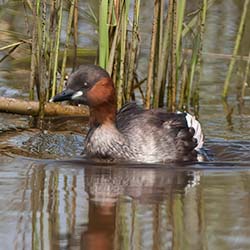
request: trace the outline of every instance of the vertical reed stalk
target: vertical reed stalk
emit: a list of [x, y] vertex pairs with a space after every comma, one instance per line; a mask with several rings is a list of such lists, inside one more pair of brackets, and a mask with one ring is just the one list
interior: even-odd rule
[[165, 1], [160, 0], [159, 9], [159, 16], [158, 21], [159, 19], [158, 30], [159, 35], [158, 48], [159, 46], [158, 51], [158, 63], [159, 61], [159, 60], [162, 54], [161, 54], [163, 51], [163, 46], [164, 30], [164, 13]]
[[164, 52], [163, 50], [164, 30], [164, 10], [165, 2], [161, 0], [160, 0], [159, 9], [159, 14], [158, 23], [159, 21], [158, 28], [159, 32], [158, 46], [158, 50], [156, 70], [156, 80], [154, 86], [154, 92], [153, 105], [155, 108], [159, 106], [160, 94], [160, 92], [162, 84], [161, 77], [162, 79], [163, 63], [163, 57]]
[[28, 15], [26, 5], [27, 4], [31, 11], [33, 9], [32, 6], [32, 4], [24, 1], [21, 2], [23, 2], [24, 14], [25, 20], [25, 24], [27, 31], [28, 36], [29, 36], [32, 34], [30, 33], [31, 29], [30, 25], [28, 21]]
[[37, 18], [38, 20], [37, 14], [37, 10], [36, 12], [37, 6], [37, 1], [34, 1], [33, 8], [32, 6], [33, 15], [34, 27], [33, 25], [32, 37], [31, 56], [31, 68], [29, 88], [30, 88], [29, 93], [29, 98], [30, 100], [34, 100], [34, 91], [36, 76], [37, 62], [36, 58], [38, 45], [37, 47]]
[[107, 68], [107, 72], [111, 75], [112, 71], [113, 67], [114, 69], [115, 54], [117, 46], [118, 41], [118, 37], [120, 32], [121, 19], [119, 16], [119, 20], [118, 20], [114, 35], [112, 42], [111, 48], [110, 51], [108, 64]]
[[109, 0], [108, 11], [108, 16], [107, 23], [110, 25], [111, 24], [113, 19], [113, 15], [114, 11], [113, 12], [114, 5], [114, 1], [112, 0], [110, 2]]
[[[176, 19], [177, 25], [176, 43], [176, 62], [178, 68], [180, 65], [180, 59], [182, 51], [182, 35], [184, 15], [185, 14], [186, 0], [177, 1], [177, 21]], [[178, 81], [178, 69], [177, 71], [177, 83]]]
[[178, 68], [177, 61], [177, 23], [178, 25], [177, 18], [177, 0], [174, 0], [173, 5], [173, 15], [172, 34], [172, 53], [171, 60], [172, 58], [171, 65], [171, 90], [170, 88], [171, 94], [171, 100], [170, 109], [171, 111], [175, 111], [176, 107], [176, 103], [177, 85], [177, 72]]
[[160, 63], [162, 56], [163, 38], [163, 33], [164, 11], [165, 1], [159, 0], [159, 6], [158, 4], [159, 11], [158, 9], [158, 14], [157, 23], [158, 21], [157, 28], [157, 35], [155, 47], [155, 57], [154, 61], [153, 80], [153, 99], [151, 103], [152, 103], [153, 107], [154, 107], [156, 102], [160, 103], [159, 102], [159, 94], [157, 97], [157, 88], [161, 83], [162, 82], [158, 83], [157, 80], [159, 79], [157, 79], [160, 66]]
[[[115, 59], [117, 55], [115, 54], [119, 41], [120, 30], [121, 20], [120, 16], [118, 12], [119, 8], [118, 7], [119, 3], [112, 0], [110, 2], [109, 0], [108, 13], [108, 23], [110, 27], [109, 29], [110, 51], [108, 57], [108, 63], [106, 67], [106, 69], [109, 74], [114, 76], [115, 74], [114, 69], [114, 65]], [[99, 53], [102, 53], [100, 50]], [[116, 69], [118, 68], [116, 67], [115, 67]], [[116, 79], [116, 77], [113, 78]]]
[[224, 84], [224, 87], [222, 95], [223, 98], [226, 99], [228, 95], [228, 90], [230, 81], [235, 63], [237, 54], [238, 54], [239, 46], [241, 41], [244, 28], [246, 20], [247, 13], [249, 2], [249, 0], [245, 0], [243, 10], [243, 12], [241, 16], [241, 19], [238, 31], [234, 48], [233, 52], [233, 56], [230, 62], [229, 68], [227, 74]]
[[169, 0], [165, 27], [164, 30], [163, 43], [162, 48], [161, 55], [159, 55], [159, 64], [158, 68], [155, 92], [154, 106], [155, 108], [159, 106], [163, 106], [165, 88], [166, 84], [167, 72], [169, 58], [170, 54], [170, 50], [171, 44], [170, 45], [171, 33], [172, 18], [173, 10], [173, 0]]
[[39, 44], [41, 45], [39, 61], [39, 84], [40, 90], [39, 107], [40, 129], [43, 129], [44, 109], [45, 104], [46, 100], [46, 71], [47, 73], [46, 64], [46, 0], [42, 0], [40, 14], [41, 12], [40, 18], [40, 22], [39, 27], [40, 25], [40, 30], [39, 34], [40, 36], [38, 39], [40, 43]]
[[69, 44], [71, 31], [72, 27], [72, 23], [74, 14], [75, 4], [75, 0], [71, 0], [71, 4], [69, 12], [67, 28], [66, 35], [65, 47], [64, 48], [63, 58], [61, 70], [61, 78], [60, 80], [59, 91], [62, 91], [64, 84], [65, 76], [66, 64], [67, 60], [67, 56]]
[[56, 27], [56, 33], [55, 50], [54, 48], [55, 52], [54, 63], [52, 81], [52, 97], [56, 94], [57, 84], [57, 79], [58, 61], [59, 53], [60, 39], [62, 24], [63, 6], [62, 0], [58, 0], [57, 3], [57, 19], [58, 19]]
[[105, 69], [108, 63], [109, 43], [109, 29], [107, 21], [108, 21], [108, 0], [100, 0], [99, 19], [99, 65]]
[[152, 87], [154, 80], [153, 78], [155, 57], [155, 51], [157, 34], [158, 24], [159, 6], [159, 0], [154, 0], [154, 11], [152, 28], [151, 45], [149, 60], [148, 69], [147, 84], [146, 95], [145, 108], [149, 109], [151, 105], [151, 101]]
[[53, 0], [50, 7], [49, 29], [48, 44], [49, 49], [48, 53], [49, 57], [48, 76], [48, 82], [49, 84], [47, 94], [46, 100], [47, 99], [48, 101], [51, 94], [52, 88], [52, 70], [54, 66], [55, 61], [54, 60], [54, 42], [56, 37], [55, 30], [56, 22], [55, 24], [56, 6], [56, 0]]
[[187, 64], [187, 60], [185, 59], [183, 64], [182, 79], [182, 84], [181, 84], [179, 100], [178, 109], [181, 110], [183, 109], [186, 101], [186, 96], [188, 81], [188, 73]]
[[117, 105], [118, 109], [121, 108], [121, 107], [123, 103], [123, 92], [125, 80], [125, 60], [126, 52], [125, 54], [126, 49], [127, 29], [127, 22], [129, 7], [129, 1], [124, 0], [124, 4], [122, 5], [123, 7], [121, 11], [121, 28], [120, 55], [120, 65], [119, 69], [120, 73], [119, 72], [119, 77], [117, 85]]
[[192, 96], [193, 85], [195, 73], [198, 57], [199, 48], [200, 44], [200, 39], [199, 34], [196, 34], [194, 41], [194, 43], [192, 55], [189, 75], [188, 86], [188, 104], [190, 103]]
[[138, 30], [139, 16], [140, 4], [140, 0], [135, 0], [134, 5], [133, 24], [132, 33], [132, 37], [130, 53], [130, 59], [128, 65], [128, 78], [126, 94], [126, 100], [129, 101], [130, 99], [133, 86], [134, 75], [135, 69], [135, 65], [136, 51], [138, 44]]
[[74, 71], [77, 65], [77, 51], [78, 35], [78, 0], [75, 0], [75, 4], [73, 20], [73, 26], [74, 34], [73, 32], [74, 47], [73, 62], [73, 66], [72, 71]]
[[201, 61], [202, 55], [203, 44], [205, 28], [206, 17], [208, 5], [208, 0], [201, 0], [202, 3], [201, 4], [202, 6], [200, 16], [200, 23], [198, 31], [199, 43], [198, 51], [197, 56], [196, 75], [197, 76], [196, 80], [194, 84], [194, 88], [192, 96], [192, 105], [194, 108], [196, 116], [197, 114], [198, 116], [199, 98], [199, 91], [200, 77], [202, 69]]

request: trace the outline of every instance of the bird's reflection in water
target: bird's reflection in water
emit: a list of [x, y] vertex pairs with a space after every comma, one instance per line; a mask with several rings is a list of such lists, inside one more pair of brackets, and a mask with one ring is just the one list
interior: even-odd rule
[[[20, 162], [20, 171], [22, 178], [16, 196], [6, 196], [5, 207], [12, 207], [12, 212], [8, 213], [9, 219], [17, 223], [16, 229], [13, 236], [16, 249], [82, 249], [86, 250], [137, 249], [184, 249], [202, 249], [202, 236], [204, 225], [202, 212], [202, 194], [199, 182], [199, 172], [194, 171], [187, 168], [168, 168], [163, 166], [125, 165], [111, 165], [95, 164], [83, 161], [42, 161], [26, 166], [27, 171], [24, 175], [25, 163]], [[16, 197], [21, 197], [20, 204]]]
[[181, 218], [183, 213], [183, 200], [188, 190], [195, 188], [198, 174], [190, 171], [156, 168], [158, 169], [146, 168], [116, 167], [91, 166], [85, 169], [85, 191], [88, 193], [89, 199], [88, 224], [86, 229], [81, 235], [81, 249], [94, 250], [127, 249], [172, 249], [173, 245], [178, 246], [180, 239], [176, 239], [175, 230], [183, 229], [184, 223], [180, 225]]

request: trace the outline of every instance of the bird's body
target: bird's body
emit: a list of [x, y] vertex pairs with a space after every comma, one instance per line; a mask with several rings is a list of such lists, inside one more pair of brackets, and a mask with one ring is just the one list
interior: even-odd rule
[[[92, 65], [83, 66], [70, 76], [66, 90], [54, 97], [53, 101], [72, 100], [90, 106], [90, 128], [87, 136], [85, 140], [85, 152], [88, 157], [105, 159], [128, 160], [151, 163], [154, 162], [193, 161], [197, 160], [197, 149], [201, 148], [203, 144], [203, 135], [201, 131], [199, 122], [193, 117], [186, 113], [168, 113], [162, 109], [156, 109], [146, 110], [139, 107], [134, 103], [128, 103], [116, 113], [116, 102], [114, 84], [106, 71], [97, 66]], [[192, 126], [197, 128], [195, 130]]]

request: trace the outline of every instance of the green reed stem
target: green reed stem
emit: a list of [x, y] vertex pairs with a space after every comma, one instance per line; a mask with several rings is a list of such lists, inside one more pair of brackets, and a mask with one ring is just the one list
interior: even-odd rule
[[108, 0], [100, 0], [99, 17], [99, 65], [104, 68], [106, 68], [108, 63], [109, 45], [109, 29], [107, 21], [108, 21]]
[[224, 83], [224, 87], [222, 95], [223, 98], [226, 99], [228, 95], [228, 90], [230, 81], [235, 63], [236, 59], [235, 57], [238, 53], [239, 47], [241, 41], [244, 28], [246, 20], [247, 12], [248, 8], [249, 0], [245, 0], [243, 10], [243, 12], [241, 16], [241, 19], [238, 31], [234, 48], [233, 52], [233, 56], [229, 66], [228, 72]]
[[65, 74], [66, 68], [67, 56], [70, 39], [71, 31], [72, 27], [72, 23], [74, 15], [75, 4], [75, 0], [72, 0], [69, 12], [67, 28], [66, 34], [66, 38], [64, 50], [62, 65], [61, 70], [61, 76], [59, 88], [59, 91], [63, 91], [62, 90], [64, 86]]

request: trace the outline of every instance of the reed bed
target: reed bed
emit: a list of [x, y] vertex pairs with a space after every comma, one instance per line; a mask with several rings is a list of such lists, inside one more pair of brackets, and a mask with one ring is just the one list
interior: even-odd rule
[[[197, 69], [201, 63], [202, 41], [203, 37], [206, 13], [208, 6], [207, 0], [200, 0], [195, 16], [198, 21], [195, 26], [192, 21], [186, 24], [186, 1], [169, 0], [167, 5], [164, 0], [154, 0], [151, 40], [146, 79], [137, 79], [137, 68], [140, 49], [140, 0], [131, 1], [127, 0], [118, 1], [112, 0], [99, 0], [99, 16], [98, 25], [99, 35], [98, 64], [109, 72], [115, 82], [117, 91], [117, 105], [119, 109], [126, 102], [134, 99], [140, 92], [145, 108], [165, 106], [171, 111], [188, 109], [190, 105], [198, 107], [198, 83], [194, 83], [199, 73]], [[33, 29], [30, 91], [30, 98], [34, 99], [34, 83], [38, 84], [36, 89], [41, 105], [58, 91], [62, 90], [64, 83], [68, 49], [70, 42], [74, 41], [74, 47], [76, 51], [77, 24], [77, 1], [73, 0], [69, 1], [57, 0], [43, 8], [49, 18], [49, 23], [43, 22], [44, 14], [41, 9], [42, 4], [38, 1], [34, 2], [32, 8], [34, 23]], [[63, 8], [68, 9], [67, 25], [62, 60], [59, 65], [59, 56], [61, 40]], [[188, 32], [192, 33], [193, 39], [192, 55], [188, 57], [183, 54], [183, 41]], [[190, 27], [189, 32], [183, 27]], [[43, 87], [39, 83], [43, 81]]]
[[[99, 64], [107, 69], [112, 76], [116, 84], [117, 90], [118, 108], [124, 103], [133, 99], [136, 95], [137, 88], [140, 88], [141, 97], [146, 108], [155, 107], [166, 106], [168, 110], [173, 111], [177, 109], [183, 110], [188, 109], [190, 105], [194, 106], [198, 106], [198, 93], [199, 89], [198, 84], [194, 83], [200, 72], [197, 69], [201, 64], [202, 43], [206, 16], [206, 12], [208, 8], [208, 0], [199, 1], [195, 16], [198, 21], [195, 26], [191, 18], [191, 22], [186, 24], [185, 16], [187, 15], [186, 8], [186, 1], [169, 0], [167, 6], [164, 0], [155, 0], [153, 13], [150, 51], [148, 57], [147, 80], [142, 84], [137, 84], [138, 82], [136, 71], [138, 62], [138, 56], [140, 49], [140, 1], [134, 1], [132, 6], [130, 1], [125, 0], [121, 1], [103, 0], [100, 5], [100, 23], [99, 28], [104, 30], [100, 31]], [[184, 46], [184, 38], [189, 32], [192, 33], [193, 38], [192, 56], [188, 58], [182, 53]], [[129, 8], [133, 12], [132, 19], [128, 18], [128, 12]], [[111, 18], [110, 19], [106, 13], [109, 9]], [[183, 27], [190, 27], [189, 31]]]
[[[207, 10], [211, 7], [216, 0], [199, 0], [191, 11], [187, 7], [189, 3], [185, 0], [171, 0], [167, 2], [163, 0], [154, 0], [153, 5], [152, 19], [150, 48], [148, 54], [148, 63], [144, 73], [145, 77], [141, 78], [138, 72], [138, 67], [142, 42], [141, 37], [142, 22], [140, 18], [141, 0], [99, 0], [98, 14], [90, 7], [88, 13], [82, 13], [88, 16], [96, 26], [98, 31], [98, 57], [96, 62], [109, 72], [116, 86], [117, 92], [117, 104], [119, 109], [126, 102], [140, 98], [146, 108], [166, 107], [169, 111], [192, 109], [197, 115], [199, 108], [199, 85], [202, 66], [203, 44]], [[79, 8], [78, 0], [56, 0], [52, 1], [40, 0], [25, 0], [22, 2], [25, 12], [25, 20], [29, 39], [18, 41], [3, 47], [0, 50], [8, 50], [6, 56], [0, 59], [0, 63], [4, 60], [18, 47], [28, 43], [30, 47], [30, 100], [38, 99], [40, 103], [40, 118], [44, 113], [44, 104], [53, 96], [64, 87], [67, 68], [74, 70], [77, 66], [77, 56], [85, 50], [77, 47], [79, 37], [78, 30]], [[249, 4], [249, 0], [245, 0], [237, 37], [235, 42], [235, 46], [229, 67], [222, 95], [225, 99], [228, 95], [228, 88], [238, 54], [239, 46], [244, 29]], [[247, 63], [241, 90], [241, 100], [245, 94], [245, 83], [248, 79], [250, 59], [246, 57]]]

